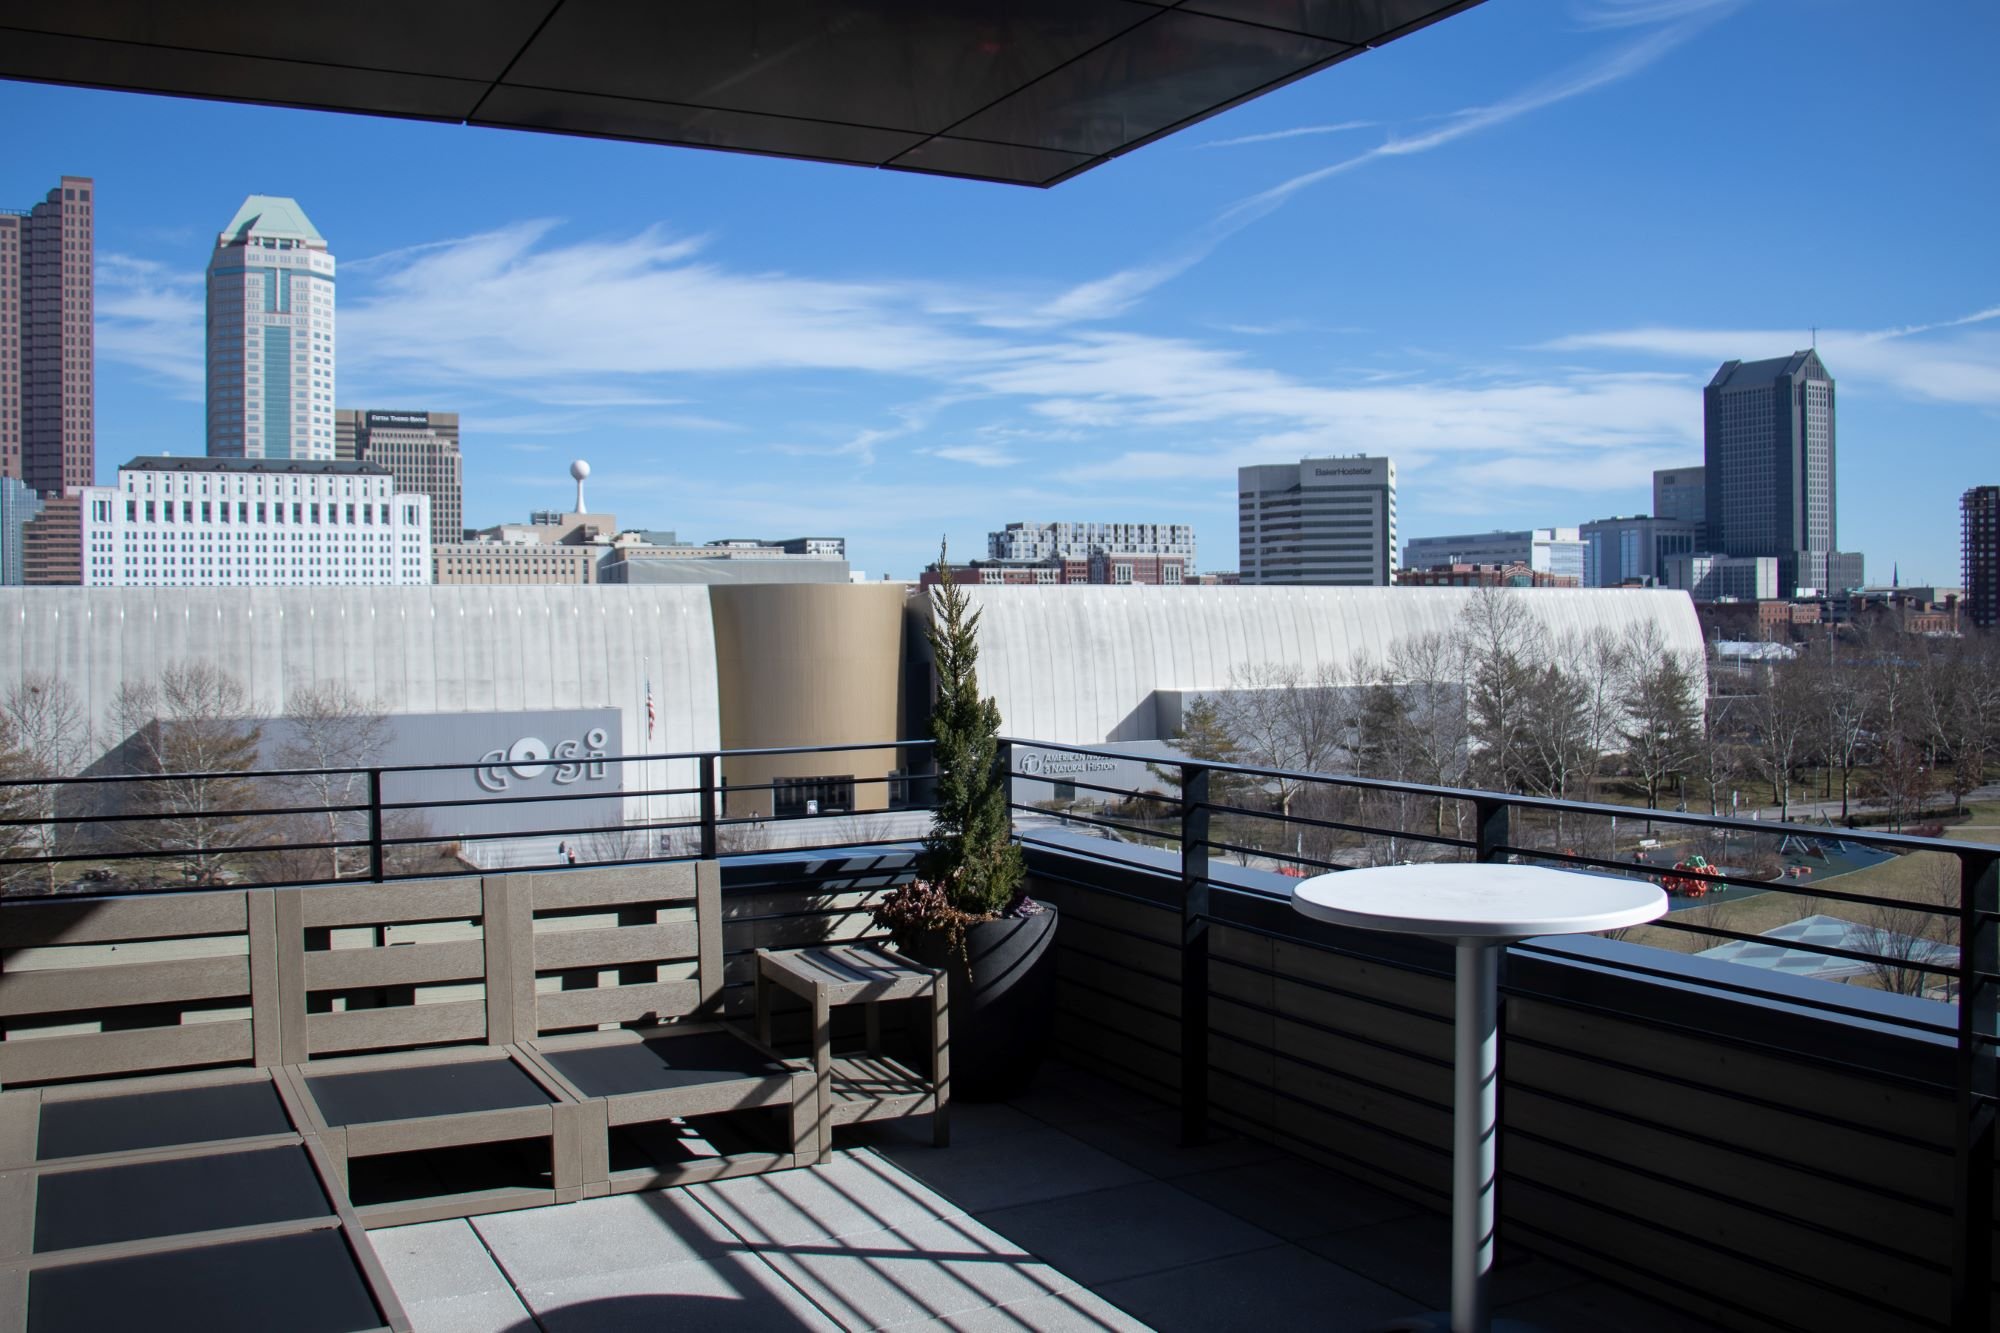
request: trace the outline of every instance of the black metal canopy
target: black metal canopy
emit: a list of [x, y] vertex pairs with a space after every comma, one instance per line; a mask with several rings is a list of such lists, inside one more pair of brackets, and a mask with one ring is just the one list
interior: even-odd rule
[[207, 0], [0, 0], [0, 77], [772, 154], [1031, 185], [1053, 185], [1164, 134], [1468, 7], [1478, 0], [738, 0], [354, 0], [265, 6]]

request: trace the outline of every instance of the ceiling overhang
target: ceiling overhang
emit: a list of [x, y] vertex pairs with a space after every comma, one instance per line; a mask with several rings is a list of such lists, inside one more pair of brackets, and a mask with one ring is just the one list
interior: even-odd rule
[[191, 0], [0, 0], [0, 77], [84, 86], [769, 154], [1030, 185], [1051, 186], [1170, 132], [1467, 8], [1478, 0], [682, 0], [362, 0], [276, 6]]

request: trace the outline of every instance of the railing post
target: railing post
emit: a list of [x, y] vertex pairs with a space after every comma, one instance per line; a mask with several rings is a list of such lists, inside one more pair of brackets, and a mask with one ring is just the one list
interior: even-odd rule
[[714, 860], [718, 854], [718, 817], [716, 793], [717, 754], [702, 754], [698, 759], [699, 813], [699, 843], [701, 860]]
[[1208, 1124], [1209, 1038], [1209, 913], [1210, 909], [1209, 812], [1210, 770], [1204, 766], [1183, 763], [1181, 769], [1181, 877], [1182, 911], [1180, 1011], [1182, 1143], [1189, 1145], [1205, 1142]]
[[1982, 975], [2000, 974], [2000, 926], [1988, 915], [2000, 910], [2000, 855], [1975, 849], [1959, 850], [1960, 874], [1956, 1128], [1957, 1132], [1952, 1270], [1952, 1326], [1956, 1333], [1984, 1333], [1991, 1328], [1994, 1155], [1996, 1076], [1996, 1051], [1980, 1037], [1995, 1034], [2000, 995]]
[[371, 768], [368, 775], [369, 807], [369, 837], [370, 871], [372, 881], [379, 883], [385, 880], [385, 858], [383, 838], [382, 775], [380, 768]]
[[1476, 860], [1482, 863], [1505, 862], [1508, 853], [1504, 850], [1508, 844], [1510, 835], [1509, 804], [1503, 800], [1477, 797], [1474, 802], [1475, 818]]
[[1011, 838], [1014, 823], [1013, 796], [1014, 765], [1013, 760], [1013, 743], [1000, 738], [996, 743], [994, 762], [994, 775], [1001, 785], [1004, 795], [1008, 829]]

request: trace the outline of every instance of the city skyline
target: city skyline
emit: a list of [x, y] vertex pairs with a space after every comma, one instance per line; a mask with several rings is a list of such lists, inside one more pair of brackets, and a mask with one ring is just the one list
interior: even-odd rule
[[[1910, 581], [1956, 581], [1956, 496], [1990, 476], [2000, 397], [2000, 281], [1984, 270], [1979, 234], [2000, 186], [1953, 166], [1996, 152], [1971, 53], [2000, 20], [1967, 12], [1884, 57], [1865, 9], [1838, 3], [1801, 28], [1780, 4], [1595, 4], [1542, 13], [1483, 6], [1344, 67], [1341, 80], [1307, 79], [1048, 193], [639, 146], [5, 84], [0, 108], [49, 127], [0, 168], [0, 198], [32, 198], [65, 170], [98, 177], [100, 470], [129, 454], [201, 451], [201, 264], [218, 215], [255, 190], [296, 197], [341, 253], [341, 405], [414, 403], [462, 413], [469, 524], [551, 504], [569, 457], [592, 457], [606, 503], [637, 523], [708, 536], [840, 529], [857, 568], [914, 578], [944, 533], [963, 556], [1012, 516], [1190, 523], [1225, 568], [1237, 466], [1360, 452], [1396, 458], [1405, 534], [1558, 526], [1650, 511], [1652, 470], [1701, 463], [1701, 386], [1723, 360], [1767, 360], [1816, 343], [1841, 380], [1841, 543]], [[1750, 156], [1713, 150], [1749, 125], [1781, 132], [1811, 103], [1814, 139], [1840, 145], [1841, 180], [1805, 230]], [[296, 143], [299, 166], [188, 150], [244, 138]], [[1812, 98], [1831, 78], [1850, 89], [1837, 103]]]

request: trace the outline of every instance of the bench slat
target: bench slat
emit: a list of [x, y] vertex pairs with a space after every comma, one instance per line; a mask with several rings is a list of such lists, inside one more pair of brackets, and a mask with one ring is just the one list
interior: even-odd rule
[[249, 1061], [253, 1053], [252, 1026], [248, 1020], [236, 1020], [43, 1038], [17, 1038], [0, 1043], [0, 1085], [131, 1073], [145, 1070]]
[[676, 923], [619, 926], [593, 930], [537, 932], [534, 943], [534, 962], [537, 972], [635, 963], [690, 960], [696, 955], [697, 929], [693, 922]]
[[433, 984], [481, 980], [485, 965], [485, 947], [482, 940], [460, 941], [312, 951], [305, 954], [305, 983], [308, 991], [418, 984]]
[[483, 1040], [486, 1030], [485, 1003], [480, 1000], [464, 1000], [312, 1015], [308, 1016], [307, 1047], [312, 1055], [388, 1049], [446, 1042]]
[[665, 1020], [694, 1013], [700, 1002], [699, 985], [694, 981], [681, 981], [543, 993], [537, 996], [536, 1027], [541, 1031], [600, 1024], [632, 1022], [652, 1018]]
[[428, 920], [472, 919], [480, 916], [484, 907], [481, 880], [469, 877], [463, 879], [402, 883], [391, 885], [364, 884], [312, 887], [295, 891], [299, 898], [304, 927], [377, 925]]
[[212, 893], [164, 893], [155, 897], [10, 904], [0, 908], [0, 937], [9, 949], [60, 944], [108, 942], [241, 933], [246, 929], [245, 893], [240, 891]]
[[542, 911], [591, 906], [657, 902], [678, 902], [694, 899], [697, 879], [691, 862], [631, 867], [550, 872], [523, 875], [536, 910]]
[[49, 1014], [117, 1006], [166, 1003], [247, 996], [249, 992], [249, 966], [247, 956], [232, 956], [0, 974], [0, 1015]]

